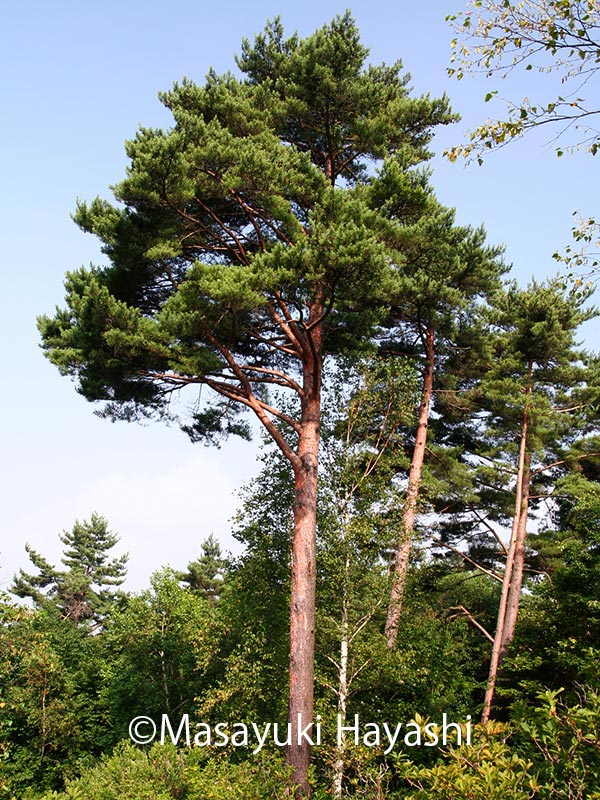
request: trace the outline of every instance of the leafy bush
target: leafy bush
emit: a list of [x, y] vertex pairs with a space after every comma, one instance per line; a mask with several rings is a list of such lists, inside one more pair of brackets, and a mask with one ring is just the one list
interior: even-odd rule
[[[238, 763], [230, 761], [227, 753], [220, 751], [211, 755], [206, 751], [179, 749], [171, 744], [156, 744], [148, 750], [139, 749], [127, 742], [121, 742], [110, 757], [105, 757], [95, 766], [84, 773], [81, 778], [68, 782], [64, 793], [48, 793], [38, 800], [224, 800], [238, 798], [245, 800], [274, 800], [291, 796], [288, 770], [279, 754], [267, 755]], [[24, 796], [24, 800], [33, 800], [39, 796], [32, 793]]]
[[127, 742], [119, 744], [112, 755], [104, 758], [94, 767], [84, 772], [81, 778], [67, 782], [67, 786], [64, 793], [52, 793], [44, 795], [41, 800], [122, 800], [176, 800], [187, 797], [187, 780], [185, 774], [186, 752], [177, 750], [173, 745], [155, 745], [148, 751], [139, 749]]
[[449, 749], [445, 763], [439, 763], [428, 769], [399, 760], [398, 770], [415, 790], [409, 797], [420, 800], [434, 797], [438, 800], [525, 800], [530, 797], [539, 800], [600, 800], [600, 696], [594, 691], [583, 696], [580, 704], [571, 707], [559, 701], [560, 691], [548, 691], [539, 695], [541, 704], [533, 709], [523, 703], [516, 708], [512, 723], [490, 723], [475, 728], [473, 745]]

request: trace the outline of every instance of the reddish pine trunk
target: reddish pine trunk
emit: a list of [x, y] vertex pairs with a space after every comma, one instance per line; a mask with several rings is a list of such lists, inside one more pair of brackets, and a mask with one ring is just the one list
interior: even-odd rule
[[[292, 780], [298, 786], [297, 797], [310, 797], [308, 774], [311, 751], [310, 742], [301, 733], [313, 720], [314, 645], [315, 629], [317, 479], [321, 406], [320, 395], [321, 369], [320, 346], [320, 332], [318, 324], [312, 334], [312, 357], [305, 361], [298, 456], [294, 464], [295, 488], [294, 515], [294, 530], [292, 548], [290, 621], [290, 664], [289, 721], [291, 725], [291, 743], [287, 749], [287, 761], [292, 769]], [[314, 728], [308, 728], [307, 735], [311, 740], [314, 735]]]
[[406, 500], [404, 508], [400, 539], [397, 548], [385, 629], [387, 645], [390, 650], [395, 646], [408, 570], [411, 544], [426, 446], [430, 408], [433, 388], [435, 350], [434, 345], [434, 329], [430, 326], [426, 332], [426, 364], [423, 375], [423, 383], [414, 450], [409, 475]]
[[524, 467], [521, 498], [521, 507], [518, 524], [515, 554], [507, 602], [506, 614], [503, 628], [499, 662], [500, 665], [514, 637], [523, 582], [525, 559], [525, 551], [530, 485], [529, 453], [527, 454]]
[[[527, 442], [529, 415], [529, 404], [527, 400], [524, 410], [517, 473], [515, 507], [509, 548], [503, 580], [495, 634], [490, 663], [489, 673], [482, 715], [482, 723], [487, 722], [490, 718], [499, 667], [506, 651], [505, 634], [509, 602], [520, 538], [524, 536], [526, 528], [527, 504], [523, 510], [524, 489], [528, 503], [529, 487], [529, 475], [527, 449]], [[532, 369], [530, 364], [529, 379], [531, 381]], [[532, 389], [530, 384], [527, 391], [530, 396]], [[518, 605], [518, 600], [514, 612], [516, 622], [516, 609]]]

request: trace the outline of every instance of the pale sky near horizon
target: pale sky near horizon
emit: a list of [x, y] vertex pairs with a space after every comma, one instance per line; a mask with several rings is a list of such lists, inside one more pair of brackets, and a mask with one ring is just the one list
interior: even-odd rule
[[[184, 75], [200, 83], [211, 65], [219, 72], [234, 68], [241, 39], [262, 30], [267, 19], [281, 14], [286, 30], [308, 34], [350, 6], [374, 63], [402, 59], [416, 93], [448, 94], [462, 121], [441, 131], [433, 146], [437, 153], [463, 139], [464, 132], [494, 112], [493, 103], [484, 104], [483, 97], [493, 87], [516, 100], [534, 90], [536, 75], [498, 85], [482, 78], [458, 81], [447, 78], [452, 32], [444, 17], [463, 8], [464, 0], [425, 3], [315, 0], [299, 5], [260, 0], [252, 4], [238, 2], [206, 3], [181, 0], [175, 8], [157, 0], [33, 1], [19, 5], [6, 1], [0, 10], [0, 56], [3, 114], [0, 138], [2, 165], [0, 208], [3, 367], [0, 553], [0, 590], [7, 589], [18, 567], [28, 565], [24, 548], [26, 541], [55, 563], [60, 558], [59, 532], [95, 511], [105, 515], [121, 539], [120, 552], [129, 551], [129, 588], [146, 588], [150, 573], [165, 563], [181, 569], [198, 554], [200, 541], [213, 531], [226, 550], [236, 548], [229, 521], [237, 505], [236, 493], [256, 472], [256, 446], [233, 440], [217, 450], [193, 444], [176, 428], [154, 423], [145, 427], [102, 421], [41, 353], [34, 319], [62, 302], [64, 273], [83, 264], [103, 262], [96, 241], [80, 232], [70, 219], [77, 198], [110, 197], [109, 185], [122, 179], [126, 164], [123, 143], [140, 125], [168, 127], [171, 119], [156, 97]], [[505, 243], [507, 261], [514, 264], [513, 275], [524, 285], [534, 274], [539, 280], [557, 271], [551, 254], [568, 243], [575, 209], [595, 214], [594, 158], [582, 153], [556, 159], [546, 131], [489, 156], [482, 167], [450, 164], [438, 155], [433, 162], [433, 184], [442, 203], [455, 207], [461, 224], [485, 225], [491, 243]], [[598, 326], [586, 333], [587, 345], [594, 350]]]

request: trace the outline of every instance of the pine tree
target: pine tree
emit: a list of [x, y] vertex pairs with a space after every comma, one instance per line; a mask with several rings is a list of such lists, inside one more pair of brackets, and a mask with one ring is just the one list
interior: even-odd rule
[[551, 488], [544, 484], [554, 481], [576, 460], [571, 452], [574, 442], [595, 425], [596, 369], [594, 359], [577, 347], [575, 337], [580, 324], [596, 312], [582, 308], [589, 294], [568, 295], [559, 282], [533, 283], [522, 291], [514, 283], [496, 297], [489, 321], [496, 327], [490, 367], [472, 394], [479, 409], [472, 418], [472, 463], [476, 464], [488, 498], [496, 506], [495, 517], [507, 519], [507, 497], [512, 497], [511, 530], [509, 545], [505, 548], [505, 567], [483, 716], [485, 722], [490, 715], [498, 669], [513, 639], [525, 572], [527, 528], [533, 506], [551, 496]]
[[64, 531], [60, 538], [66, 548], [61, 563], [68, 569], [58, 570], [27, 544], [26, 549], [33, 564], [38, 570], [38, 574], [30, 574], [21, 569], [15, 578], [11, 592], [22, 598], [30, 597], [37, 605], [44, 606], [49, 604], [56, 607], [63, 618], [71, 620], [76, 626], [83, 622], [90, 621], [99, 624], [115, 602], [117, 596], [112, 588], [121, 585], [125, 579], [127, 555], [109, 559], [107, 554], [119, 541], [118, 536], [109, 530], [107, 519], [93, 512], [89, 521], [76, 521], [71, 531]]
[[565, 690], [569, 699], [578, 699], [582, 685], [596, 685], [600, 676], [600, 606], [598, 602], [600, 581], [600, 484], [598, 480], [600, 440], [595, 437], [584, 440], [588, 457], [582, 460], [580, 447], [573, 448], [571, 470], [556, 481], [551, 512], [540, 531], [535, 536], [535, 551], [529, 554], [528, 562], [541, 573], [536, 580], [528, 583], [528, 594], [523, 597], [523, 611], [520, 615], [514, 641], [507, 658], [502, 665], [503, 676], [502, 687], [503, 696], [533, 699], [544, 689]]
[[197, 559], [188, 563], [186, 571], [179, 571], [175, 573], [178, 580], [187, 584], [192, 591], [205, 597], [214, 603], [218, 602], [219, 597], [224, 585], [227, 565], [227, 559], [223, 558], [220, 544], [212, 533], [201, 544], [202, 555]]
[[[305, 39], [284, 38], [280, 21], [271, 22], [253, 44], [245, 41], [237, 63], [246, 78], [210, 73], [201, 88], [186, 80], [160, 98], [173, 114], [176, 124], [169, 132], [142, 128], [126, 148], [131, 162], [127, 178], [114, 189], [120, 207], [98, 200], [79, 206], [75, 219], [81, 227], [99, 237], [111, 265], [68, 274], [66, 308], [38, 321], [45, 351], [61, 371], [77, 378], [79, 391], [90, 401], [103, 401], [106, 416], [127, 419], [166, 413], [169, 395], [185, 386], [206, 386], [216, 400], [183, 425], [194, 439], [247, 431], [235, 414], [244, 408], [253, 412], [291, 464], [295, 480], [295, 519], [292, 561], [290, 679], [289, 713], [295, 741], [299, 719], [312, 720], [316, 498], [322, 368], [324, 357], [365, 345], [384, 314], [397, 278], [390, 244], [395, 229], [417, 218], [427, 202], [426, 177], [412, 168], [427, 158], [433, 126], [452, 121], [447, 99], [411, 98], [400, 65], [365, 66], [368, 53], [348, 13]], [[305, 742], [287, 753], [301, 792], [307, 794], [310, 747]], [[278, 389], [295, 397], [294, 413], [283, 411], [269, 390]]]
[[[454, 211], [436, 206], [415, 224], [403, 247], [406, 258], [401, 280], [401, 290], [396, 311], [400, 325], [400, 339], [393, 346], [420, 359], [422, 374], [422, 386], [402, 520], [396, 546], [392, 584], [386, 622], [387, 647], [394, 648], [401, 612], [428, 438], [429, 420], [435, 405], [435, 390], [440, 386], [455, 385], [466, 369], [472, 371], [475, 352], [478, 303], [499, 287], [500, 278], [505, 269], [500, 260], [501, 248], [486, 246], [484, 230], [454, 226]], [[444, 373], [449, 373], [444, 381]]]

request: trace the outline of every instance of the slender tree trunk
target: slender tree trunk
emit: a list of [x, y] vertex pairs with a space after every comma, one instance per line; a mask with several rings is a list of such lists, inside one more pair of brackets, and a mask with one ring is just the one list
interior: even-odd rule
[[158, 653], [160, 660], [163, 689], [165, 704], [165, 709], [169, 715], [171, 712], [171, 707], [170, 698], [166, 668], [164, 644], [166, 628], [165, 618], [165, 614], [163, 611], [161, 621], [161, 638], [162, 646]]
[[521, 494], [521, 508], [519, 516], [515, 554], [507, 602], [506, 612], [502, 635], [499, 663], [500, 665], [514, 637], [523, 582], [525, 559], [526, 531], [527, 525], [530, 488], [530, 454], [526, 453], [523, 475], [523, 484]]
[[426, 332], [426, 363], [423, 375], [423, 382], [415, 442], [409, 475], [406, 501], [404, 509], [400, 536], [396, 553], [385, 630], [387, 645], [390, 650], [395, 646], [409, 564], [409, 558], [413, 532], [427, 439], [428, 423], [432, 397], [435, 355], [434, 328], [429, 326]]
[[[348, 690], [348, 664], [349, 642], [349, 604], [348, 589], [350, 561], [347, 555], [345, 563], [345, 575], [342, 606], [342, 625], [340, 645], [340, 659], [338, 677], [338, 712], [342, 727], [345, 727], [347, 712]], [[337, 749], [334, 765], [333, 790], [333, 797], [339, 800], [342, 796], [343, 783], [345, 766], [345, 743], [343, 730], [342, 737]]]
[[46, 701], [49, 693], [48, 682], [48, 675], [47, 670], [43, 668], [43, 686], [41, 698], [41, 725], [40, 760], [43, 760], [45, 756], [46, 744], [48, 730], [47, 725], [47, 714]]
[[[489, 673], [481, 722], [486, 723], [490, 718], [499, 667], [505, 652], [503, 645], [509, 595], [512, 581], [521, 523], [524, 482], [527, 462], [527, 441], [529, 418], [529, 398], [525, 404], [521, 434], [517, 472], [515, 506], [510, 542], [502, 585], [496, 628], [490, 663]], [[528, 394], [532, 391], [530, 381], [533, 368], [530, 364]], [[529, 484], [529, 479], [527, 479], [527, 489]]]
[[313, 709], [316, 566], [316, 527], [317, 481], [321, 404], [320, 391], [321, 378], [320, 333], [318, 329], [312, 333], [313, 357], [306, 360], [304, 367], [302, 410], [297, 460], [294, 467], [295, 479], [294, 526], [292, 553], [290, 618], [290, 664], [289, 721], [291, 725], [291, 742], [287, 749], [287, 760], [292, 769], [292, 780], [298, 786], [297, 797], [310, 797], [308, 774], [311, 750], [310, 740], [314, 734], [314, 728], [305, 728], [312, 722]]

